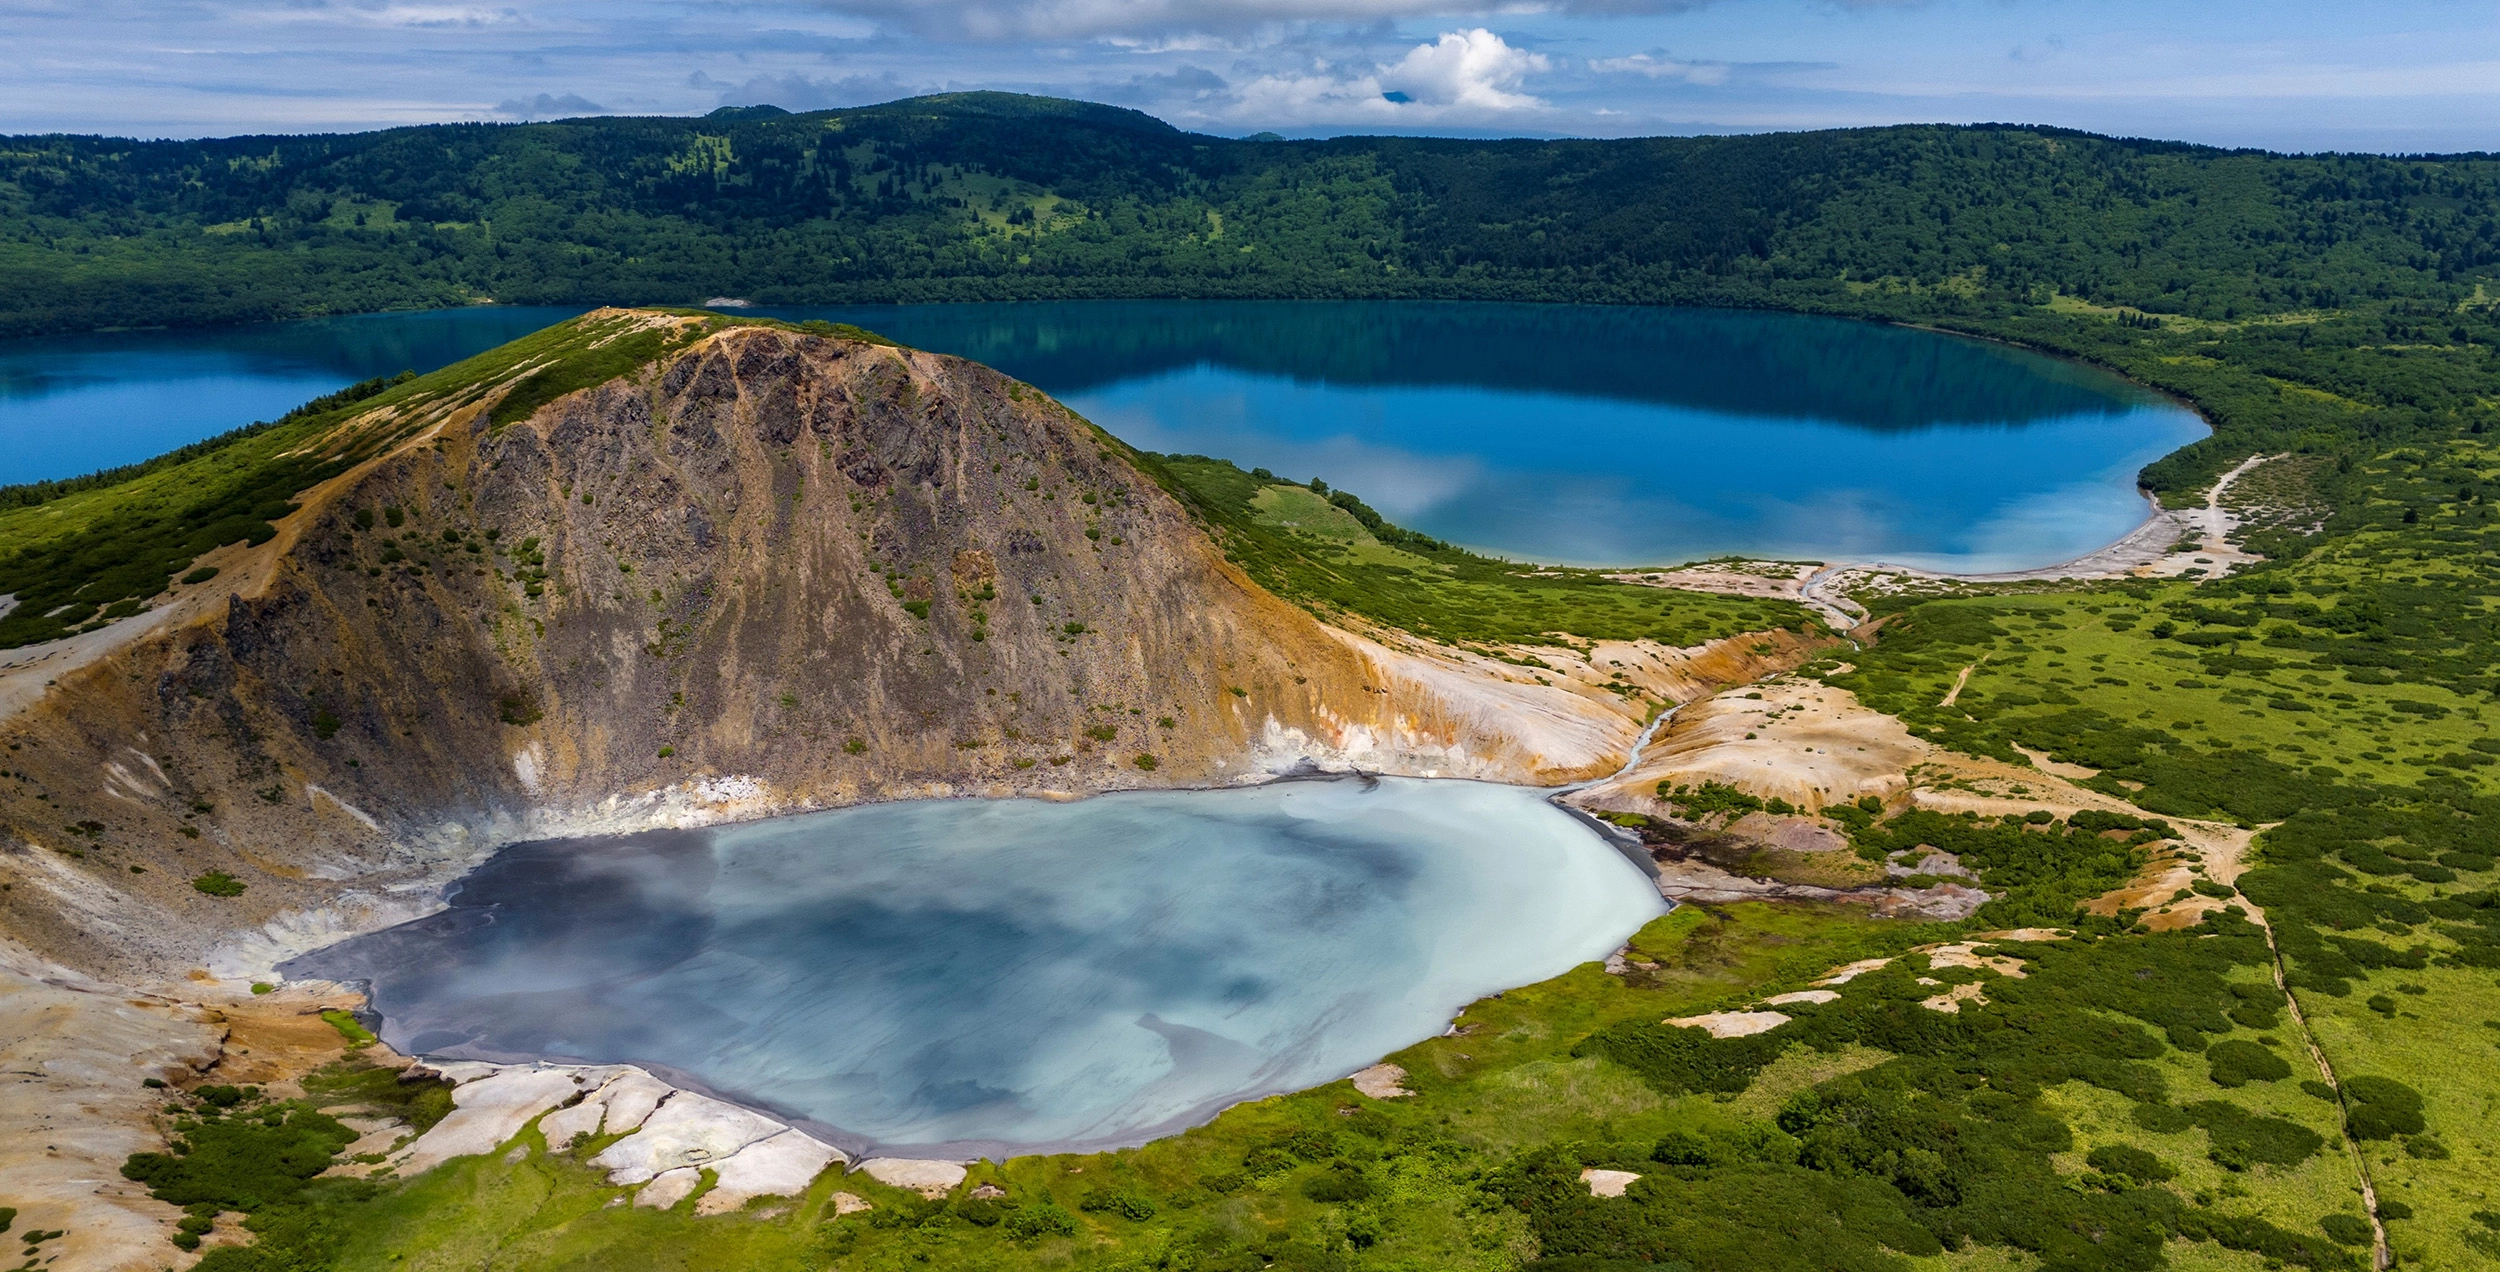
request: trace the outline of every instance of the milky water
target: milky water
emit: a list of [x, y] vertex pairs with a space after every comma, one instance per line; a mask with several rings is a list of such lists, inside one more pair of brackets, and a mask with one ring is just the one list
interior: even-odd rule
[[1122, 793], [1076, 802], [949, 800], [877, 805], [728, 827], [509, 847], [457, 886], [449, 911], [298, 959], [288, 974], [370, 980], [385, 1038], [400, 1049], [447, 1057], [640, 1061], [858, 1143], [964, 1153], [1138, 1143], [1244, 1099], [1329, 1082], [1441, 1030], [1465, 1002], [1602, 957], [1663, 907], [1647, 877], [1587, 828], [1528, 789], [1450, 781], [1339, 779], [1220, 791]]

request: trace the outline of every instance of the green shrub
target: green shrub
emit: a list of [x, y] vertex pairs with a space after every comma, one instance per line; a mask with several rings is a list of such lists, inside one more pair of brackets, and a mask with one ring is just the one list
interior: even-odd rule
[[2206, 1052], [2212, 1080], [2218, 1085], [2233, 1089], [2253, 1081], [2274, 1081], [2291, 1076], [2292, 1068], [2288, 1062], [2269, 1048], [2251, 1041], [2232, 1039], [2211, 1043]]
[[1715, 781], [1706, 781], [1696, 788], [1686, 785], [1674, 785], [1667, 781], [1660, 781], [1657, 790], [1658, 799], [1672, 803], [1686, 818], [1699, 818], [1721, 813], [1740, 814], [1762, 810], [1765, 806], [1762, 800], [1732, 786]]
[[297, 1103], [273, 1108], [281, 1120], [235, 1117], [203, 1120], [182, 1133], [172, 1152], [132, 1154], [120, 1171], [125, 1177], [147, 1185], [153, 1198], [182, 1206], [207, 1203], [246, 1212], [293, 1199], [315, 1175], [328, 1168], [334, 1156], [357, 1138], [356, 1133], [329, 1116]]
[[1374, 1194], [1374, 1187], [1360, 1166], [1340, 1159], [1331, 1163], [1322, 1171], [1303, 1182], [1302, 1191], [1307, 1198], [1324, 1203], [1347, 1203], [1367, 1200]]
[[2367, 1220], [2359, 1216], [2342, 1213], [2334, 1213], [2321, 1217], [2320, 1226], [2330, 1238], [2343, 1245], [2350, 1246], [2366, 1246], [2374, 1243], [2375, 1235]]
[[1002, 1225], [1010, 1237], [1030, 1244], [1051, 1236], [1069, 1237], [1077, 1234], [1079, 1226], [1075, 1217], [1052, 1202], [1020, 1206], [1009, 1212]]
[[2365, 1075], [2345, 1079], [2342, 1084], [2347, 1106], [2348, 1128], [2356, 1139], [2365, 1141], [2390, 1139], [2399, 1134], [2418, 1134], [2426, 1128], [2422, 1112], [2423, 1097], [2411, 1087], [2394, 1079]]
[[2180, 1214], [2180, 1232], [2192, 1240], [2210, 1240], [2229, 1249], [2256, 1253], [2273, 1265], [2294, 1265], [2316, 1269], [2358, 1269], [2359, 1264], [2350, 1254], [2318, 1239], [2287, 1231], [2258, 1218], [2226, 1215], [2207, 1210], [2189, 1210]]
[[2105, 1174], [2122, 1176], [2144, 1183], [2155, 1183], [2175, 1178], [2176, 1172], [2148, 1151], [2126, 1145], [2106, 1145], [2092, 1149], [2085, 1160], [2091, 1168]]
[[1632, 1070], [1657, 1090], [1670, 1095], [1739, 1092], [1792, 1041], [1789, 1035], [1758, 1034], [1732, 1038], [1713, 1038], [1704, 1028], [1629, 1022], [1601, 1030], [1575, 1047], [1573, 1055], [1601, 1055]]
[[210, 871], [191, 879], [191, 887], [206, 895], [229, 898], [241, 896], [248, 886], [225, 871]]
[[1141, 753], [1134, 757], [1134, 764], [1139, 770], [1152, 771], [1159, 767], [1159, 762], [1156, 756], [1149, 753]]
[[1141, 1222], [1153, 1218], [1158, 1212], [1159, 1208], [1154, 1200], [1139, 1192], [1123, 1189], [1098, 1189], [1089, 1192], [1079, 1203], [1079, 1209], [1089, 1213], [1108, 1213], [1135, 1222]]
[[2195, 1124], [2206, 1128], [2211, 1144], [2209, 1158], [2233, 1172], [2261, 1164], [2289, 1167], [2304, 1161], [2324, 1146], [2324, 1138], [2307, 1128], [2279, 1118], [2258, 1115], [2226, 1101], [2204, 1101], [2186, 1106], [2183, 1111]]

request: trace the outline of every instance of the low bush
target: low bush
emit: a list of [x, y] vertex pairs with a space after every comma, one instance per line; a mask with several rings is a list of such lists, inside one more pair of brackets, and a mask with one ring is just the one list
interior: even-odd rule
[[191, 887], [206, 895], [228, 898], [241, 896], [248, 886], [225, 871], [210, 871], [191, 879]]
[[1075, 1236], [1079, 1230], [1077, 1218], [1053, 1203], [1043, 1202], [1018, 1207], [1008, 1213], [1001, 1225], [1012, 1238], [1030, 1244], [1046, 1238]]
[[2276, 1081], [2291, 1076], [2292, 1068], [2286, 1060], [2269, 1048], [2252, 1041], [2230, 1039], [2211, 1043], [2206, 1052], [2212, 1081], [2226, 1088], [2237, 1088], [2253, 1081]]
[[2085, 1158], [2088, 1166], [2105, 1174], [2123, 1176], [2141, 1183], [2156, 1183], [2174, 1178], [2177, 1172], [2148, 1151], [2126, 1145], [2105, 1145], [2091, 1150]]
[[2227, 1170], [2241, 1171], [2259, 1163], [2285, 1167], [2297, 1165], [2324, 1147], [2324, 1138], [2307, 1128], [2280, 1118], [2259, 1115], [2225, 1101], [2200, 1101], [2180, 1110], [2189, 1120], [2207, 1130], [2211, 1146], [2209, 1157]]
[[172, 1153], [134, 1153], [121, 1169], [125, 1177], [147, 1185], [154, 1199], [184, 1206], [208, 1202], [245, 1213], [292, 1199], [358, 1135], [335, 1119], [300, 1103], [270, 1106], [268, 1115], [213, 1117], [179, 1123]]
[[1339, 1159], [1302, 1183], [1302, 1191], [1307, 1198], [1324, 1203], [1344, 1203], [1368, 1200], [1374, 1193], [1374, 1187], [1359, 1165]]
[[2350, 1246], [2365, 1246], [2373, 1244], [2375, 1235], [2367, 1220], [2359, 1216], [2343, 1213], [2334, 1213], [2321, 1217], [2320, 1227], [2330, 1238], [2343, 1245]]
[[2367, 1141], [2389, 1139], [2400, 1134], [2418, 1134], [2427, 1127], [2422, 1112], [2423, 1099], [2418, 1091], [2399, 1081], [2384, 1077], [2363, 1075], [2347, 1078], [2342, 1083], [2346, 1100], [2348, 1127], [2355, 1139]]

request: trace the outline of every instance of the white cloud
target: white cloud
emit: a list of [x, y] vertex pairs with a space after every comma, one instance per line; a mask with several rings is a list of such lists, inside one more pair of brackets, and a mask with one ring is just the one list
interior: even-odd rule
[[1673, 80], [1703, 86], [1720, 85], [1728, 80], [1731, 68], [1726, 62], [1681, 60], [1668, 57], [1661, 52], [1649, 52], [1614, 58], [1591, 59], [1588, 63], [1589, 69], [1601, 73], [1631, 73], [1661, 80]]
[[1541, 107], [1543, 101], [1518, 91], [1527, 74], [1550, 69], [1550, 60], [1543, 55], [1516, 49], [1488, 29], [1477, 28], [1442, 34], [1434, 43], [1416, 46], [1394, 67], [1386, 68], [1379, 79], [1386, 91], [1398, 93], [1411, 101], [1447, 107], [1508, 111]]
[[1208, 111], [1209, 116], [1247, 122], [1293, 125], [1362, 124], [1444, 125], [1487, 121], [1493, 117], [1546, 109], [1545, 101], [1524, 91], [1526, 76], [1552, 68], [1548, 56], [1512, 47], [1500, 35], [1482, 28], [1443, 33], [1433, 41], [1413, 46], [1397, 62], [1363, 66], [1320, 61], [1301, 72], [1273, 72], [1243, 81]]

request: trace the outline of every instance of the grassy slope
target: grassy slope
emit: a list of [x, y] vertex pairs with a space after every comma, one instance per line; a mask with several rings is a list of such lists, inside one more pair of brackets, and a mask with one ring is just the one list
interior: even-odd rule
[[1351, 616], [1447, 643], [1548, 643], [1557, 636], [1617, 640], [1649, 639], [1682, 647], [1737, 633], [1783, 627], [1806, 631], [1815, 620], [1796, 604], [1618, 584], [1605, 579], [1600, 571], [1524, 565], [1468, 552], [1392, 526], [1345, 493], [1359, 515], [1302, 485], [1244, 471], [1226, 461], [1197, 456], [1160, 456], [1150, 461], [1213, 528], [1229, 557], [1261, 585], [1326, 617]]

